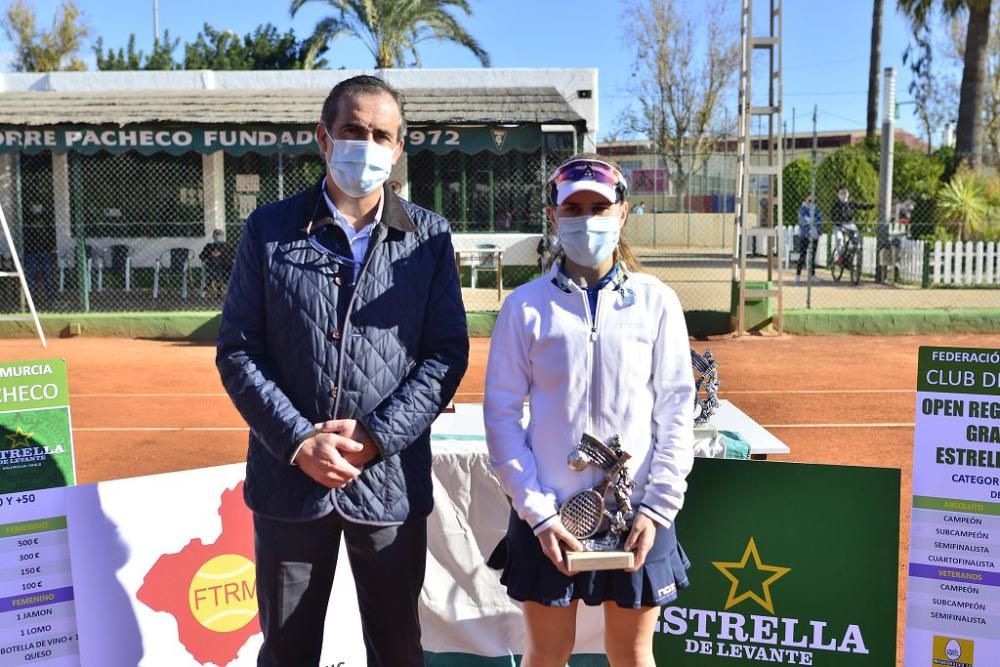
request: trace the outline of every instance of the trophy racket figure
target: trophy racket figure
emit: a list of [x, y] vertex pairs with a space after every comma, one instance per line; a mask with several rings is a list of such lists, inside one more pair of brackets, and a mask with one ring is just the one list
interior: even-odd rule
[[[592, 465], [598, 467], [604, 474], [604, 479], [594, 487], [577, 492], [565, 501], [560, 508], [560, 519], [568, 531], [582, 543], [583, 551], [565, 552], [567, 567], [571, 572], [630, 568], [634, 566], [634, 553], [623, 548], [635, 515], [630, 498], [635, 485], [625, 464], [631, 457], [621, 446], [618, 436], [612, 437], [607, 444], [592, 435], [584, 433], [579, 444], [569, 456], [567, 462], [573, 470], [581, 471]], [[610, 491], [614, 499], [613, 509], [608, 508], [607, 497]]]
[[708, 422], [720, 405], [717, 396], [719, 385], [718, 364], [708, 349], [703, 356], [692, 349], [690, 351], [693, 368], [696, 374], [695, 386], [694, 425], [701, 426]]

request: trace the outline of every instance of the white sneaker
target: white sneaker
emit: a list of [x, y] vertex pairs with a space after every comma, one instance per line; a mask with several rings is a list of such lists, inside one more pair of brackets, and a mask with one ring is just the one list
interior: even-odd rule
[[819, 277], [814, 275], [810, 279], [810, 283], [813, 284], [819, 284], [822, 282], [820, 278]]
[[796, 275], [794, 279], [794, 282], [796, 285], [800, 284], [800, 276], [798, 275]]

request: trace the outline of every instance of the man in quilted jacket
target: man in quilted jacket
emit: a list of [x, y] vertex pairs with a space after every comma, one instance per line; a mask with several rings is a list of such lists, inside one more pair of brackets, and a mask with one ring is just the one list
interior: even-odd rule
[[448, 223], [440, 216], [398, 198], [386, 181], [402, 152], [405, 127], [402, 96], [379, 78], [359, 75], [332, 88], [316, 128], [316, 139], [327, 163], [326, 176], [310, 190], [255, 210], [245, 224], [223, 310], [216, 361], [224, 386], [250, 429], [244, 497], [254, 516], [258, 600], [264, 639], [257, 665], [319, 665], [327, 607], [342, 537], [355, 580], [369, 666], [423, 666], [417, 605], [426, 566], [426, 519], [432, 508], [430, 425], [456, 390], [468, 364], [468, 335]]

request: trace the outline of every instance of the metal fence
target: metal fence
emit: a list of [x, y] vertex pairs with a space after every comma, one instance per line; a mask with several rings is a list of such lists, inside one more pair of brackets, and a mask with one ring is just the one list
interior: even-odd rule
[[544, 211], [546, 205], [544, 185], [550, 170], [573, 154], [571, 150], [548, 147], [545, 151], [528, 153], [516, 152], [499, 155], [485, 151], [473, 154], [455, 153], [440, 155], [425, 151], [409, 156], [410, 197], [413, 202], [442, 214], [450, 221], [466, 307], [469, 311], [497, 310], [505, 297], [513, 288], [541, 275], [550, 249], [549, 231]]
[[[43, 312], [74, 312], [212, 310], [221, 306], [228, 274], [247, 217], [255, 208], [307, 189], [323, 176], [326, 167], [319, 155], [293, 156], [281, 153], [232, 155], [107, 153], [55, 155], [48, 153], [10, 155], [0, 169], [0, 193], [37, 307]], [[409, 199], [449, 217], [455, 233], [456, 256], [469, 309], [498, 309], [501, 297], [511, 288], [539, 275], [546, 242], [543, 192], [548, 170], [571, 153], [558, 147], [544, 151], [437, 155], [426, 150], [407, 157]], [[27, 307], [15, 281], [0, 284], [0, 312], [15, 313]], [[223, 230], [223, 243], [212, 243], [215, 230]], [[11, 261], [0, 252], [0, 265]]]
[[[215, 310], [221, 306], [228, 267], [247, 215], [256, 207], [300, 191], [319, 180], [325, 168], [320, 156], [190, 154], [8, 155], [0, 166], [0, 195], [41, 312]], [[877, 175], [848, 183], [852, 215], [859, 231], [860, 274], [856, 285], [836, 264], [834, 210], [842, 181], [818, 169], [814, 192], [822, 223], [814, 247], [800, 236], [798, 212], [812, 188], [811, 169], [800, 164], [785, 170], [783, 220], [778, 220], [775, 200], [763, 184], [751, 183], [750, 224], [786, 226], [781, 258], [784, 308], [892, 309], [915, 308], [1000, 308], [1000, 254], [994, 237], [948, 243], [952, 230], [935, 210], [933, 196], [896, 189], [889, 228], [875, 226]], [[496, 311], [513, 288], [539, 275], [552, 249], [544, 214], [544, 180], [550, 170], [570, 153], [566, 150], [506, 155], [421, 152], [408, 156], [409, 198], [451, 220], [466, 309], [470, 311]], [[615, 156], [629, 176], [632, 211], [624, 233], [643, 263], [643, 268], [676, 289], [686, 310], [728, 312], [733, 308], [732, 271], [736, 159], [733, 153], [718, 153], [699, 165], [685, 184], [673, 177], [670, 165]], [[0, 313], [15, 313], [25, 308], [16, 280], [0, 282]], [[765, 257], [751, 257], [748, 280], [766, 280]], [[811, 281], [805, 254], [815, 251], [815, 281]], [[224, 231], [223, 247], [212, 247], [212, 232]]]
[[[862, 176], [837, 174], [837, 170], [819, 168], [826, 156], [819, 156], [814, 187], [810, 162], [789, 166], [793, 156], [786, 156], [782, 221], [778, 221], [777, 205], [764, 180], [750, 183], [749, 225], [784, 225], [780, 275], [772, 276], [772, 281], [781, 280], [784, 309], [875, 309], [1000, 308], [1000, 238], [979, 238], [964, 242], [948, 241], [956, 235], [956, 226], [935, 211], [935, 197], [924, 189], [918, 189], [897, 171], [889, 225], [878, 225], [878, 173], [858, 166]], [[625, 228], [627, 240], [636, 248], [645, 272], [655, 275], [676, 290], [686, 311], [734, 312], [735, 300], [732, 276], [736, 155], [719, 153], [709, 157], [694, 173], [686, 185], [670, 176], [670, 167], [647, 156], [643, 162], [616, 157], [630, 175], [630, 200], [633, 210]], [[852, 225], [858, 229], [857, 282], [852, 281], [850, 270], [844, 271], [835, 240], [845, 238]], [[768, 280], [764, 248], [752, 247], [746, 279], [760, 284]], [[814, 239], [800, 238], [800, 212], [807, 216], [813, 187], [820, 224]], [[809, 252], [815, 252], [815, 277], [810, 281]], [[840, 191], [846, 184], [847, 202], [838, 204]], [[643, 204], [644, 214], [635, 214], [636, 205]]]
[[[41, 312], [212, 310], [220, 307], [233, 257], [246, 218], [254, 208], [303, 190], [321, 177], [325, 168], [319, 156], [260, 155], [251, 153], [240, 156], [188, 153], [176, 156], [163, 153], [147, 156], [135, 152], [116, 155], [107, 153], [55, 155], [12, 155], [6, 170], [12, 186], [4, 205], [36, 304]], [[25, 304], [16, 283], [11, 280], [0, 288], [0, 310], [7, 313], [23, 310]], [[222, 230], [222, 243], [215, 243], [212, 233]], [[11, 264], [7, 254], [0, 261]]]

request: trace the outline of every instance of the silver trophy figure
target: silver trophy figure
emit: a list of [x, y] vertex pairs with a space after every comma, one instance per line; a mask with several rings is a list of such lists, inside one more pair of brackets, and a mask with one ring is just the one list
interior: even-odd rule
[[696, 393], [695, 391], [694, 422], [695, 426], [701, 426], [707, 423], [719, 407], [719, 402], [717, 396], [719, 385], [718, 364], [712, 355], [711, 350], [707, 350], [703, 356], [691, 348], [692, 365], [697, 377], [695, 383]]
[[[606, 444], [585, 432], [579, 444], [569, 456], [567, 462], [572, 469], [582, 471], [592, 464], [604, 472], [604, 480], [594, 487], [578, 492], [566, 500], [560, 508], [560, 519], [568, 531], [582, 543], [584, 551], [566, 553], [567, 567], [572, 572], [629, 568], [634, 566], [634, 553], [623, 549], [623, 545], [631, 529], [635, 515], [630, 498], [634, 485], [625, 464], [632, 457], [622, 449], [617, 435]], [[605, 499], [610, 490], [614, 494], [615, 510], [609, 510]]]

